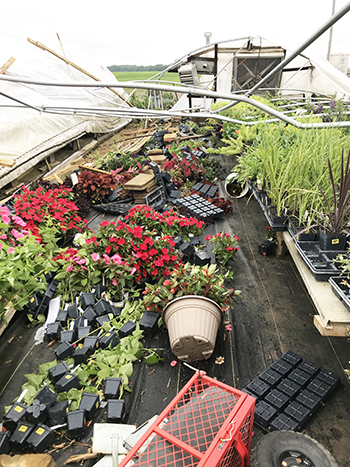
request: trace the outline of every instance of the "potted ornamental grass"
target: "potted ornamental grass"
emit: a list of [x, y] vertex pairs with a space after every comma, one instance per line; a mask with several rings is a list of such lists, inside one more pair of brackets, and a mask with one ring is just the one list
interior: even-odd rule
[[203, 267], [186, 263], [171, 273], [169, 277], [161, 280], [155, 285], [147, 284], [143, 293], [146, 309], [162, 313], [163, 321], [169, 332], [170, 345], [173, 352], [180, 360], [189, 362], [207, 359], [211, 356], [215, 346], [217, 332], [222, 320], [223, 315], [240, 295], [240, 291], [231, 288], [227, 289], [225, 283], [232, 278], [232, 272], [228, 271], [224, 275], [218, 272], [215, 265], [205, 266]]

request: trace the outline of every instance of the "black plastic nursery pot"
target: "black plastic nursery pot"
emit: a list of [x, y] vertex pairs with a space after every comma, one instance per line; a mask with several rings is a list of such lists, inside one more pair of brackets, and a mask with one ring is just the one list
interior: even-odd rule
[[88, 421], [93, 419], [93, 418], [96, 414], [100, 406], [100, 401], [99, 396], [98, 394], [84, 393], [83, 393], [79, 407], [79, 410], [84, 410], [85, 412], [85, 416]]
[[348, 237], [345, 235], [332, 235], [328, 234], [322, 229], [320, 229], [319, 236], [320, 246], [322, 250], [345, 250], [347, 249]]
[[81, 388], [78, 376], [72, 373], [67, 373], [58, 380], [56, 384], [57, 388], [59, 392], [67, 392], [71, 389], [74, 388], [79, 389]]
[[62, 425], [66, 423], [66, 418], [68, 411], [69, 405], [69, 401], [65, 400], [65, 401], [56, 402], [54, 405], [50, 407], [48, 414], [48, 424], [51, 426]]
[[73, 355], [74, 350], [73, 346], [70, 343], [66, 342], [62, 342], [54, 351], [55, 354], [57, 359], [59, 360], [63, 360]]
[[42, 453], [51, 446], [55, 439], [54, 432], [47, 426], [43, 424], [38, 424], [28, 437], [27, 442], [28, 446], [32, 448], [36, 453]]
[[104, 397], [109, 400], [110, 399], [117, 399], [119, 395], [120, 389], [121, 384], [122, 382], [121, 378], [117, 378], [107, 377], [106, 379], [104, 391]]
[[66, 342], [70, 344], [72, 344], [76, 339], [76, 334], [74, 330], [63, 330], [65, 331], [61, 331], [60, 337], [60, 341], [62, 342]]
[[60, 340], [61, 333], [62, 331], [62, 327], [61, 323], [57, 322], [52, 322], [54, 323], [48, 323], [46, 333], [46, 335], [49, 341], [56, 340]]
[[37, 400], [41, 403], [45, 404], [48, 408], [49, 407], [55, 403], [57, 399], [58, 395], [56, 392], [47, 385], [45, 385], [39, 392], [35, 397], [35, 400]]
[[55, 383], [59, 380], [66, 374], [69, 372], [69, 368], [65, 362], [60, 362], [60, 363], [56, 365], [49, 370], [49, 377], [52, 382]]
[[30, 422], [36, 424], [45, 421], [48, 415], [48, 406], [35, 399], [34, 399], [33, 403], [28, 407], [26, 413], [25, 418]]
[[10, 439], [10, 449], [17, 451], [24, 451], [27, 446], [27, 440], [29, 436], [33, 430], [35, 426], [34, 424], [28, 422], [21, 421], [17, 425]]
[[120, 423], [122, 422], [125, 410], [125, 401], [120, 399], [117, 400], [109, 399], [107, 403], [107, 422], [110, 423]]
[[3, 419], [3, 424], [4, 428], [12, 432], [16, 427], [17, 424], [24, 416], [26, 412], [27, 408], [27, 406], [21, 403], [17, 402], [16, 401], [5, 415]]
[[80, 296], [80, 303], [81, 307], [85, 310], [88, 306], [93, 306], [95, 303], [95, 297], [94, 293], [90, 292], [86, 293], [82, 293]]
[[143, 330], [145, 335], [155, 335], [159, 329], [158, 326], [160, 315], [159, 313], [146, 310], [143, 315], [140, 321], [140, 329]]
[[136, 323], [135, 323], [131, 321], [128, 321], [120, 328], [118, 333], [120, 338], [126, 337], [130, 335], [135, 331], [136, 327]]
[[84, 410], [78, 409], [80, 410], [73, 411], [67, 413], [67, 435], [72, 439], [82, 439], [85, 435], [86, 430], [85, 425], [86, 421], [85, 414]]
[[0, 432], [0, 454], [8, 454], [10, 450], [10, 433], [7, 431], [3, 432]]
[[108, 348], [112, 348], [119, 344], [120, 341], [116, 333], [117, 332], [111, 331], [113, 332], [106, 332], [99, 340], [99, 347], [103, 349]]

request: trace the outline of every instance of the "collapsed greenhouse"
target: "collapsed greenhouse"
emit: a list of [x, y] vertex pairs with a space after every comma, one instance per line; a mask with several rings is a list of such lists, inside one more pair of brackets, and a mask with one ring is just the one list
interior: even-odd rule
[[[3, 430], [0, 434], [0, 462], [22, 462], [25, 455], [42, 456], [43, 465], [194, 465], [248, 466], [252, 447], [252, 466], [261, 466], [262, 455], [277, 456], [282, 465], [316, 465], [319, 458], [325, 465], [345, 467], [350, 457], [346, 434], [349, 430], [349, 327], [348, 246], [350, 199], [349, 78], [321, 58], [300, 54], [261, 87], [256, 86], [288, 57], [288, 49], [256, 36], [206, 46], [174, 62], [168, 69], [180, 74], [180, 84], [162, 83], [162, 74], [145, 83], [118, 83], [112, 73], [69, 49], [59, 52], [34, 40], [0, 49], [4, 65], [0, 76], [0, 129], [1, 247], [0, 356], [3, 376], [0, 385]], [[134, 108], [126, 90], [147, 90], [150, 104], [148, 109]], [[85, 149], [75, 145], [68, 159], [54, 159], [59, 150], [87, 135], [91, 137]], [[181, 97], [170, 110], [158, 107], [162, 90]], [[28, 175], [35, 165], [37, 171], [28, 184]]]

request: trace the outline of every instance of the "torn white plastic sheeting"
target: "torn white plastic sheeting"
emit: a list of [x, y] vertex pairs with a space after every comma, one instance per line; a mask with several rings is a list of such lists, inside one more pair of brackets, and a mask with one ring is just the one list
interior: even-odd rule
[[97, 453], [112, 454], [113, 450], [113, 437], [117, 435], [118, 437], [118, 454], [125, 454], [129, 451], [124, 445], [124, 440], [130, 436], [136, 429], [135, 425], [103, 423], [95, 423], [93, 427], [93, 441], [92, 452]]
[[[95, 106], [120, 107], [129, 106], [120, 97], [106, 88], [79, 89], [50, 86], [23, 85], [17, 82], [0, 82], [0, 153], [16, 163], [11, 167], [0, 167], [0, 188], [17, 178], [54, 151], [87, 133], [106, 133], [115, 131], [131, 120], [118, 117], [105, 117], [51, 114], [40, 112], [46, 107], [67, 106], [73, 108], [78, 105], [86, 107]], [[33, 79], [44, 78], [51, 82], [62, 79], [74, 82], [78, 80], [92, 83], [92, 78], [73, 68], [55, 56], [31, 44], [23, 36], [22, 38], [0, 34], [0, 66], [12, 56], [16, 59], [6, 71], [6, 75]], [[95, 63], [80, 50], [76, 50], [71, 44], [63, 44], [67, 58], [99, 79], [117, 82], [116, 78], [107, 68]], [[59, 43], [48, 38], [39, 39], [52, 49], [61, 52]], [[125, 100], [129, 96], [120, 88], [115, 89]]]

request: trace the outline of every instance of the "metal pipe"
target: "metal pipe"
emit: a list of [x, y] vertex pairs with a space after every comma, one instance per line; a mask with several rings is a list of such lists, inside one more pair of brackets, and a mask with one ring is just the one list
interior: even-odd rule
[[[220, 98], [226, 100], [234, 100], [247, 103], [281, 120], [298, 128], [321, 128], [330, 126], [345, 127], [350, 126], [350, 122], [312, 123], [302, 123], [264, 104], [249, 97], [236, 95], [229, 93], [220, 93], [192, 86], [178, 86], [176, 91], [186, 94], [191, 94], [192, 97], [196, 96], [199, 97], [204, 96], [216, 99]], [[45, 82], [16, 77], [12, 77], [5, 75], [0, 75], [0, 80], [47, 86], [80, 87], [119, 87], [128, 88], [149, 89], [172, 92], [175, 89], [171, 86], [164, 86], [159, 84], [149, 83], [123, 82], [123, 86], [120, 86], [120, 83], [109, 83], [97, 82], [93, 83], [79, 82]], [[162, 111], [162, 115], [175, 116], [185, 116], [183, 115], [196, 116], [200, 115], [205, 118], [212, 118], [214, 117], [223, 121], [228, 121], [236, 123], [250, 125], [258, 123], [259, 122], [245, 122], [241, 120], [233, 119], [225, 117], [210, 113], [186, 113], [178, 111], [176, 114], [170, 111]], [[128, 116], [133, 113], [137, 114], [139, 110], [145, 112], [145, 109], [137, 109], [130, 113], [131, 107]], [[40, 111], [47, 111], [48, 107], [41, 107]], [[121, 108], [114, 109], [110, 108], [121, 113]], [[109, 111], [109, 108], [102, 108], [104, 112]], [[34, 109], [39, 110], [39, 106]], [[7, 94], [6, 97], [11, 98]]]
[[278, 65], [246, 93], [247, 96], [250, 96], [273, 76], [281, 70], [319, 37], [334, 24], [350, 10], [350, 2], [349, 2], [344, 6], [315, 32], [298, 47], [287, 57]]

